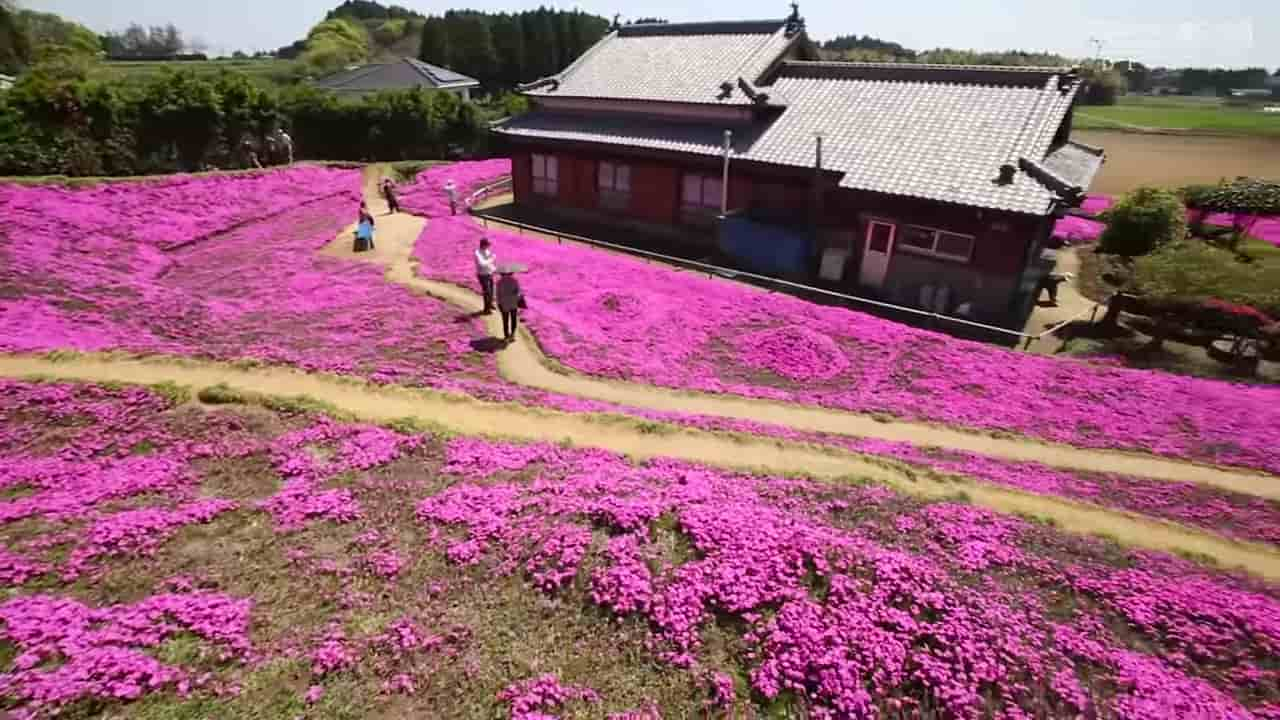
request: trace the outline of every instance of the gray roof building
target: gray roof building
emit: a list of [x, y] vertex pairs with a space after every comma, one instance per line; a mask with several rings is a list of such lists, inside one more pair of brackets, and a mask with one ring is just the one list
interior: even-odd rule
[[410, 58], [402, 58], [396, 62], [370, 64], [352, 67], [315, 81], [315, 86], [345, 96], [358, 97], [382, 91], [420, 89], [450, 91], [469, 99], [471, 90], [480, 86], [479, 81], [448, 69]]
[[[814, 134], [823, 134], [824, 169], [841, 174], [840, 187], [1034, 215], [1048, 214], [1057, 204], [1074, 202], [1089, 185], [1102, 162], [1102, 155], [1066, 146], [1062, 131], [1081, 83], [1071, 68], [961, 66], [819, 62], [798, 18], [773, 21], [637, 25], [618, 27], [562, 72], [521, 88], [538, 109], [498, 126], [494, 132], [516, 139], [560, 140], [707, 155], [720, 155], [723, 129], [733, 130], [734, 160], [805, 168], [814, 165]], [[737, 116], [707, 114], [710, 107], [741, 109]]]

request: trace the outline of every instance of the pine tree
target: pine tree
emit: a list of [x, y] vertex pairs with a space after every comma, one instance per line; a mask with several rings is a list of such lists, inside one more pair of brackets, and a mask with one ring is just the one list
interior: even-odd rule
[[511, 15], [504, 13], [493, 18], [491, 31], [494, 45], [499, 59], [498, 76], [502, 85], [511, 86], [528, 80], [524, 73], [525, 51], [524, 34], [520, 15]]
[[436, 16], [431, 16], [426, 19], [422, 29], [419, 59], [442, 67], [452, 67], [451, 49], [444, 19]]

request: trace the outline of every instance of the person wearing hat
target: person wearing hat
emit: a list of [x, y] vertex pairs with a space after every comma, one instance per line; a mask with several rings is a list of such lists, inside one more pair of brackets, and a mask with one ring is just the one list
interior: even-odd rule
[[516, 268], [512, 266], [505, 266], [499, 269], [500, 279], [497, 285], [497, 302], [502, 315], [504, 334], [504, 341], [509, 342], [514, 340], [518, 325], [518, 317], [519, 309], [524, 303], [521, 287], [515, 276]]
[[494, 305], [494, 284], [493, 275], [496, 270], [496, 259], [491, 249], [491, 243], [487, 237], [482, 237], [478, 248], [475, 252], [475, 262], [477, 278], [480, 286], [483, 299], [483, 314], [492, 314]]

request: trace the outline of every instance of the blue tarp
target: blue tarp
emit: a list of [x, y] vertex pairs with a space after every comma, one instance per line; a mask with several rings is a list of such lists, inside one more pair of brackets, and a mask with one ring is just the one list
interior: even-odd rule
[[812, 253], [810, 239], [803, 233], [786, 228], [754, 222], [746, 218], [733, 217], [722, 219], [719, 236], [720, 249], [743, 267], [762, 274], [777, 275], [804, 274], [808, 272]]

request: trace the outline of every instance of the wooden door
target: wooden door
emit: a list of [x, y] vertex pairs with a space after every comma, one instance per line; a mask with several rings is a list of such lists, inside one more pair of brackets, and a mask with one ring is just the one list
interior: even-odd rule
[[861, 285], [877, 289], [882, 288], [886, 277], [896, 233], [896, 225], [879, 221], [872, 221], [868, 223], [864, 255], [860, 269], [859, 279]]

